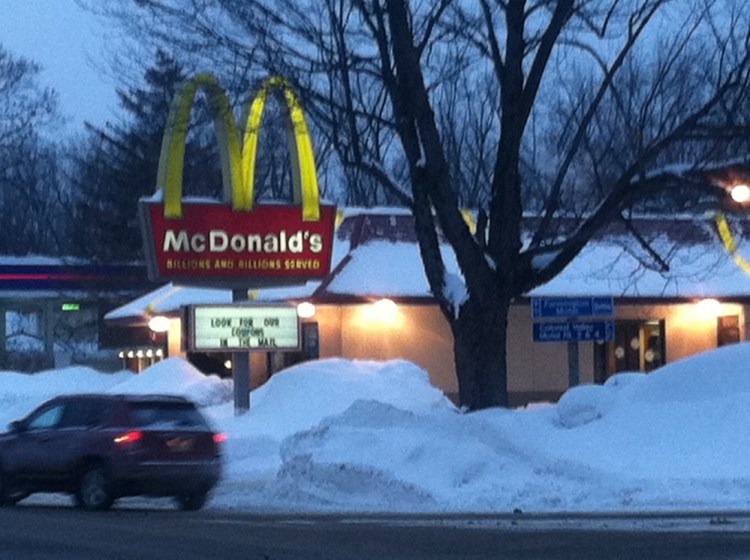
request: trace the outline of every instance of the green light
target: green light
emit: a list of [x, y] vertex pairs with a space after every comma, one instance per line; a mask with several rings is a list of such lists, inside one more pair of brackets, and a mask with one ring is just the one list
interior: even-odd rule
[[78, 303], [63, 303], [61, 306], [61, 310], [64, 311], [80, 311], [80, 304]]

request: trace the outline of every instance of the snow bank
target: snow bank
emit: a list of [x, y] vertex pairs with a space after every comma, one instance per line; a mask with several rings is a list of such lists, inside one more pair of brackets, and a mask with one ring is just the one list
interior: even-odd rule
[[410, 362], [399, 360], [381, 362], [371, 361], [353, 361], [342, 359], [325, 359], [297, 365], [273, 375], [267, 383], [251, 393], [251, 411], [241, 419], [240, 424], [252, 424], [254, 434], [262, 433], [280, 439], [296, 432], [316, 426], [323, 418], [341, 413], [358, 400], [373, 400], [405, 410], [417, 412], [427, 412], [434, 409], [455, 409], [442, 392], [430, 384], [427, 372]]
[[4, 371], [0, 372], [0, 428], [12, 420], [23, 416], [34, 407], [42, 402], [60, 394], [69, 393], [87, 393], [104, 392], [129, 378], [132, 374], [128, 372], [123, 372], [111, 374], [103, 374], [90, 368], [82, 367], [71, 367], [63, 369], [47, 371], [31, 374]]
[[[437, 410], [456, 411], [455, 407], [440, 391], [430, 384], [428, 374], [413, 363], [401, 360], [380, 362], [337, 359], [326, 359], [301, 364], [275, 374], [261, 387], [251, 393], [251, 410], [240, 418], [232, 418], [228, 415], [229, 405], [209, 411], [216, 422], [221, 422], [229, 437], [226, 447], [229, 460], [228, 473], [237, 478], [260, 477], [275, 478], [277, 472], [281, 472], [281, 487], [288, 487], [296, 472], [307, 470], [306, 474], [299, 475], [309, 479], [311, 470], [317, 472], [317, 467], [302, 464], [290, 450], [286, 462], [297, 466], [284, 466], [281, 450], [282, 443], [286, 438], [315, 429], [325, 419], [335, 417], [361, 402], [373, 402], [412, 414], [424, 414]], [[304, 494], [298, 488], [291, 493]], [[284, 494], [284, 488], [275, 490]], [[375, 477], [373, 470], [368, 478]], [[292, 449], [294, 444], [289, 444], [287, 448]]]
[[87, 367], [73, 367], [30, 374], [13, 372], [0, 372], [0, 426], [25, 415], [36, 406], [57, 395], [73, 393], [127, 393], [142, 394], [157, 393], [183, 396], [195, 402], [200, 406], [211, 406], [232, 400], [232, 381], [221, 380], [216, 376], [205, 376], [188, 362], [180, 358], [170, 358], [154, 365], [137, 374], [127, 371], [112, 373], [101, 373]]
[[[678, 362], [651, 374], [630, 373], [614, 376], [603, 386], [583, 386], [569, 389], [557, 405], [523, 411], [497, 409], [462, 415], [450, 407], [430, 406], [410, 407], [386, 402], [391, 394], [386, 390], [362, 398], [342, 388], [328, 413], [346, 404], [345, 394], [357, 399], [341, 412], [322, 419], [317, 426], [288, 435], [278, 446], [279, 463], [263, 487], [267, 497], [292, 509], [417, 511], [616, 510], [721, 507], [739, 507], [750, 498], [750, 431], [739, 429], [750, 421], [750, 403], [745, 363], [750, 364], [750, 345], [739, 345]], [[326, 375], [324, 369], [313, 372], [302, 365], [297, 374]]]
[[212, 507], [262, 511], [416, 511], [420, 512], [533, 511], [607, 511], [745, 509], [750, 495], [750, 344], [739, 344], [678, 361], [649, 374], [630, 373], [614, 376], [602, 386], [581, 386], [567, 391], [558, 404], [521, 410], [494, 409], [462, 414], [431, 384], [424, 370], [406, 361], [370, 362], [335, 359], [305, 363], [277, 374], [251, 395], [251, 411], [240, 417], [234, 417], [229, 382], [201, 374], [181, 359], [167, 360], [141, 374], [101, 375], [78, 367], [34, 376], [0, 372], [0, 420], [8, 421], [11, 408], [41, 400], [61, 391], [82, 390], [173, 392], [200, 402], [217, 427], [227, 432], [225, 477], [215, 492]]
[[166, 394], [186, 397], [202, 407], [216, 405], [232, 400], [232, 381], [220, 379], [217, 375], [205, 375], [184, 359], [173, 357], [156, 363], [137, 375], [132, 375], [126, 380], [110, 388], [108, 392], [134, 394]]

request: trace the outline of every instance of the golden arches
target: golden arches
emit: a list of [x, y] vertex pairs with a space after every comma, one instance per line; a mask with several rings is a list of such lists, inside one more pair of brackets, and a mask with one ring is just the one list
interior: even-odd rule
[[257, 145], [264, 108], [269, 91], [273, 88], [282, 88], [291, 121], [291, 129], [288, 137], [290, 154], [292, 159], [292, 170], [294, 202], [303, 206], [303, 221], [317, 221], [320, 217], [318, 201], [319, 194], [313, 149], [308, 128], [302, 107], [288, 80], [279, 76], [272, 76], [264, 82], [250, 106], [246, 116], [242, 155], [242, 164], [245, 198], [236, 206], [240, 209], [251, 209], [254, 198], [254, 180]]
[[171, 105], [163, 138], [157, 174], [157, 189], [163, 189], [165, 202], [165, 216], [169, 218], [181, 217], [182, 213], [182, 190], [185, 143], [190, 120], [191, 109], [198, 89], [203, 88], [207, 90], [210, 111], [214, 122], [221, 164], [224, 199], [227, 202], [234, 201], [242, 189], [241, 158], [241, 148], [237, 126], [225, 93], [214, 76], [207, 73], [201, 73], [185, 83], [176, 94]]
[[750, 274], [750, 263], [737, 252], [737, 245], [733, 234], [726, 218], [722, 212], [717, 212], [714, 218], [719, 235], [727, 251], [729, 252], [736, 264], [746, 272]]
[[265, 103], [270, 89], [277, 87], [282, 88], [287, 104], [292, 125], [289, 137], [289, 149], [291, 154], [295, 204], [302, 204], [303, 221], [316, 221], [320, 219], [319, 193], [314, 155], [309, 132], [302, 107], [288, 80], [278, 76], [271, 77], [264, 82], [246, 112], [244, 138], [241, 144], [238, 128], [225, 92], [214, 76], [208, 73], [202, 73], [189, 80], [178, 90], [171, 105], [161, 149], [157, 178], [157, 189], [163, 190], [165, 203], [165, 217], [170, 218], [182, 217], [182, 186], [185, 143], [195, 96], [200, 87], [206, 90], [212, 118], [214, 122], [221, 163], [224, 201], [231, 202], [234, 210], [252, 210], [254, 202], [254, 177], [258, 138]]

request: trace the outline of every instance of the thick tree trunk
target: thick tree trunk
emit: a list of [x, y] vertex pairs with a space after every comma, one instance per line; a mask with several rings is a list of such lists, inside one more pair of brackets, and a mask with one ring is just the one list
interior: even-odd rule
[[467, 301], [462, 306], [458, 319], [452, 322], [455, 362], [459, 386], [460, 406], [473, 410], [508, 405], [507, 376], [507, 353], [506, 348], [508, 317], [510, 298], [498, 297], [489, 305], [481, 305], [474, 301]]

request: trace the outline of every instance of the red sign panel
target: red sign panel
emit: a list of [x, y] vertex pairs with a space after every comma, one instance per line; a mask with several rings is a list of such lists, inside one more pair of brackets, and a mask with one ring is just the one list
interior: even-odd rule
[[165, 218], [163, 203], [141, 201], [141, 213], [146, 239], [152, 241], [146, 245], [149, 274], [153, 280], [183, 280], [210, 283], [247, 285], [248, 278], [304, 280], [324, 277], [330, 269], [336, 211], [335, 206], [320, 205], [320, 221], [303, 221], [301, 205], [256, 205], [252, 211], [235, 211], [229, 204], [221, 203], [183, 201], [181, 218]]

